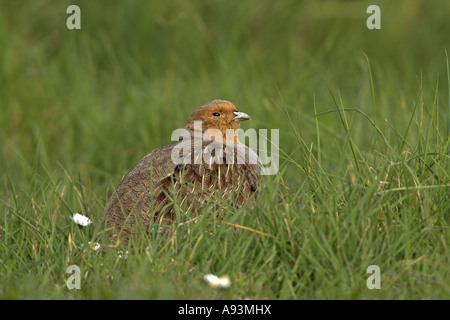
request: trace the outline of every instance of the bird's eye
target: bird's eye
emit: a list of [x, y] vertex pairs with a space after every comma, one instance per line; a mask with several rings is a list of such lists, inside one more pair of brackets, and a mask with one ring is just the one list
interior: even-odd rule
[[215, 117], [219, 117], [220, 115], [220, 113], [218, 112], [214, 112], [212, 115]]

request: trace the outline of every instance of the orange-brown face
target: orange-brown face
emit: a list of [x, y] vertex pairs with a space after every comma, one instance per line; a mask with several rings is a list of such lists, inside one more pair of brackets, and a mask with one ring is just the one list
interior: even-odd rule
[[[240, 128], [240, 121], [250, 120], [250, 117], [246, 114], [238, 111], [232, 103], [224, 100], [215, 100], [201, 107], [194, 112], [185, 126], [186, 129], [194, 131], [194, 121], [198, 121], [201, 122], [202, 129], [202, 133], [208, 130], [219, 130], [222, 134], [222, 140], [226, 140], [226, 130], [229, 129], [236, 130]], [[236, 138], [233, 138], [233, 140], [228, 142], [236, 142]], [[221, 139], [218, 137], [214, 137], [214, 139]]]

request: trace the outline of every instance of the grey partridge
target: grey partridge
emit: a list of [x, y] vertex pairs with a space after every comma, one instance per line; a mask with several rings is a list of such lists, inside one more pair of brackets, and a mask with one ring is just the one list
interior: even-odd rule
[[241, 122], [250, 119], [249, 115], [238, 111], [231, 102], [223, 100], [214, 100], [199, 108], [193, 113], [176, 141], [154, 150], [144, 157], [138, 163], [123, 179], [117, 188], [104, 212], [103, 225], [109, 237], [115, 239], [119, 236], [127, 241], [136, 230], [136, 218], [140, 219], [145, 230], [149, 232], [150, 226], [160, 223], [174, 223], [177, 212], [190, 218], [196, 217], [207, 207], [212, 210], [216, 208], [233, 207], [237, 209], [249, 202], [251, 207], [258, 193], [259, 187], [262, 183], [261, 176], [264, 172], [261, 161], [255, 152], [240, 142], [236, 134]]

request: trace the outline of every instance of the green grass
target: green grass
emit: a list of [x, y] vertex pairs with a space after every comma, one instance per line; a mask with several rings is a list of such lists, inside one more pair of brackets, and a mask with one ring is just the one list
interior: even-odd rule
[[[448, 1], [376, 1], [381, 8], [382, 30], [366, 29], [366, 8], [374, 1], [236, 1], [122, 1], [118, 3], [99, 1], [76, 1], [81, 9], [81, 30], [66, 30], [68, 1], [0, 1], [0, 299], [354, 299], [450, 299], [449, 264], [450, 163], [449, 159], [450, 95]], [[119, 259], [115, 245], [103, 243], [101, 254], [88, 248], [88, 243], [102, 240], [100, 218], [106, 203], [123, 176], [148, 152], [169, 142], [172, 130], [182, 127], [195, 108], [213, 99], [228, 99], [253, 118], [242, 129], [280, 129], [280, 169], [278, 175], [266, 177], [266, 186], [253, 211], [227, 211], [223, 222], [203, 216], [195, 223], [173, 225], [168, 235], [154, 234], [138, 243], [127, 259]], [[202, 278], [206, 274], [229, 275], [232, 284], [228, 290], [214, 290]], [[68, 290], [66, 267], [76, 264], [81, 270], [81, 290]], [[366, 267], [377, 264], [381, 271], [381, 290], [368, 290]], [[74, 212], [81, 212], [94, 220], [91, 226], [81, 229], [69, 219]]]

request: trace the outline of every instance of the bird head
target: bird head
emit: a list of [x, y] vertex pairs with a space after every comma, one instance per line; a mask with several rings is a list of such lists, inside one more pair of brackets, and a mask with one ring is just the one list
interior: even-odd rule
[[[184, 128], [194, 132], [198, 126], [194, 125], [200, 122], [201, 126], [202, 134], [214, 133], [220, 131], [220, 134], [212, 134], [210, 138], [214, 140], [220, 140], [233, 143], [237, 143], [237, 130], [240, 129], [240, 123], [246, 120], [250, 120], [250, 118], [247, 114], [238, 111], [236, 107], [231, 102], [224, 100], [214, 100], [196, 110], [191, 116]], [[234, 136], [226, 133], [230, 133], [230, 129], [234, 131]]]

